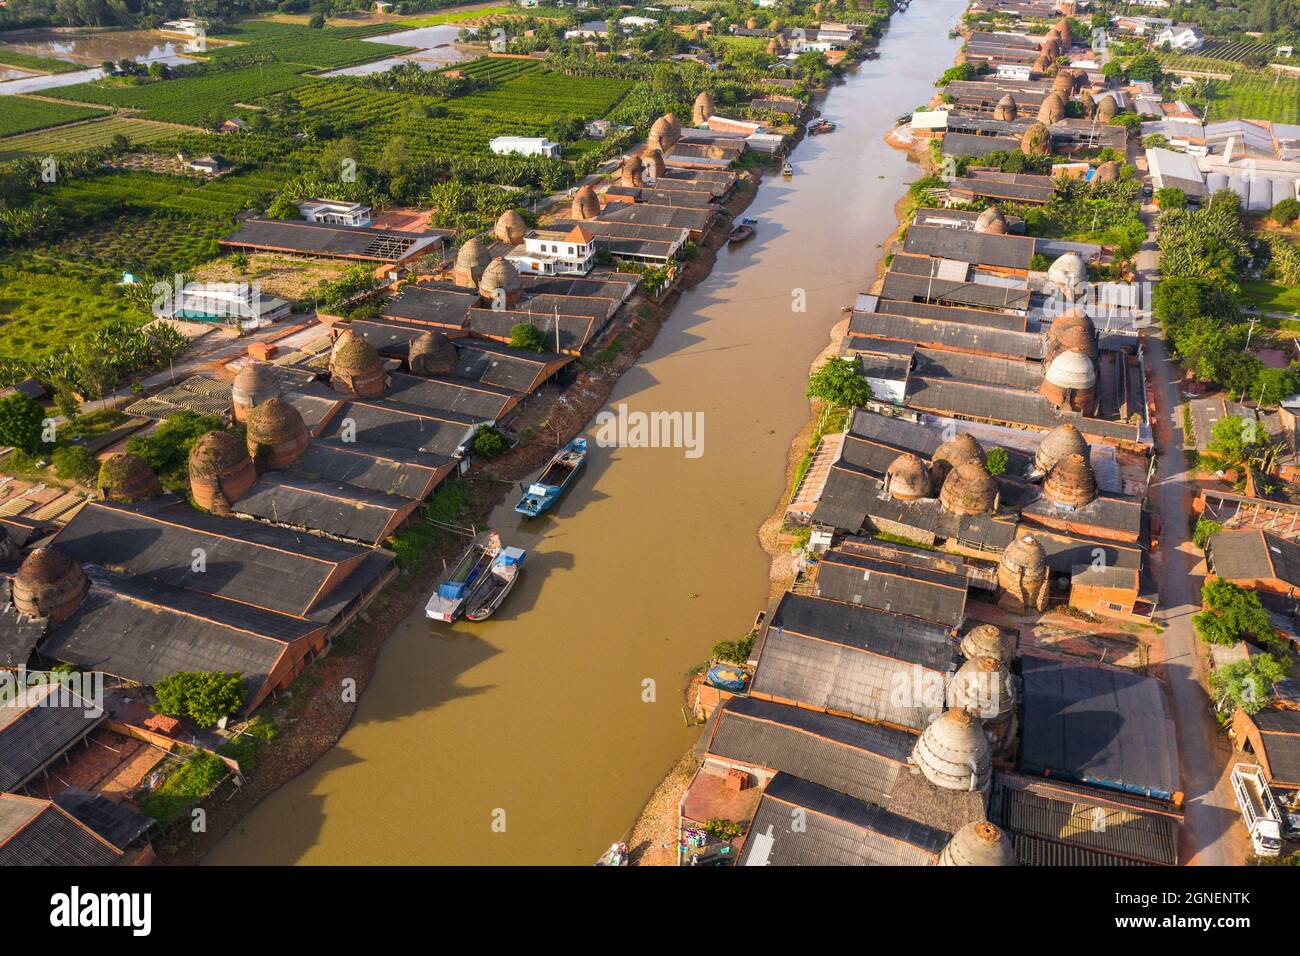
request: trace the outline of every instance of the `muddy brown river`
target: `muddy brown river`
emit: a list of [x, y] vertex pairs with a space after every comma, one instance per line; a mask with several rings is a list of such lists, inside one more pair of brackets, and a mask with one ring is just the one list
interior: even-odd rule
[[[821, 104], [838, 131], [800, 143], [793, 156], [793, 179], [768, 178], [747, 213], [760, 220], [756, 236], [740, 248], [723, 250], [710, 277], [684, 296], [654, 344], [614, 388], [610, 408], [703, 414], [702, 454], [679, 448], [594, 448], [586, 471], [553, 513], [525, 524], [508, 503], [491, 517], [505, 540], [529, 549], [525, 575], [497, 615], [482, 624], [434, 625], [417, 612], [389, 638], [351, 728], [328, 756], [262, 804], [207, 857], [216, 864], [587, 864], [629, 828], [650, 793], [699, 733], [684, 726], [680, 690], [713, 643], [741, 635], [767, 600], [768, 563], [755, 531], [782, 495], [787, 448], [807, 417], [806, 372], [846, 305], [865, 284], [894, 225], [892, 208], [918, 168], [881, 140], [897, 116], [927, 101], [959, 45], [947, 36], [966, 0], [919, 0], [895, 18], [874, 61], [867, 62]], [[791, 308], [799, 289], [806, 293], [806, 312]]]

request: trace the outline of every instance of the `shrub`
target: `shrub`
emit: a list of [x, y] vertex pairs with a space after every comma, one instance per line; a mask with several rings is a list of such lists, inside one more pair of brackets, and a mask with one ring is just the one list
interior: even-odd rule
[[990, 475], [997, 476], [1005, 472], [1009, 461], [1008, 454], [1004, 448], [996, 447], [989, 451], [986, 457], [986, 467]]
[[127, 444], [127, 451], [144, 459], [158, 476], [165, 488], [182, 493], [186, 491], [186, 469], [189, 452], [199, 437], [222, 426], [219, 420], [184, 410], [171, 416], [150, 434], [131, 437]]
[[52, 456], [53, 464], [58, 477], [83, 483], [89, 483], [96, 478], [99, 464], [94, 454], [81, 445], [69, 445], [56, 448]]
[[484, 458], [492, 458], [501, 454], [506, 450], [507, 442], [502, 433], [492, 426], [484, 426], [476, 433], [473, 442], [473, 449], [476, 454]]
[[1197, 517], [1192, 537], [1196, 546], [1204, 550], [1212, 536], [1222, 530], [1222, 524], [1202, 517]]
[[523, 351], [536, 352], [544, 351], [545, 343], [542, 333], [535, 327], [528, 323], [520, 323], [512, 326], [511, 333], [510, 346]]
[[754, 634], [747, 634], [735, 641], [722, 641], [713, 645], [710, 653], [713, 658], [737, 664], [745, 664], [752, 653], [756, 638]]
[[1295, 222], [1300, 216], [1300, 200], [1288, 197], [1276, 204], [1271, 211], [1270, 216], [1278, 225], [1285, 227]]

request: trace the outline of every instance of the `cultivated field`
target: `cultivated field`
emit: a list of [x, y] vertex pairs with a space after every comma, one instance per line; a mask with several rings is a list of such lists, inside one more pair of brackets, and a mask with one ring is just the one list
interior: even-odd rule
[[1300, 123], [1300, 80], [1276, 74], [1238, 73], [1230, 82], [1210, 81], [1207, 96], [1204, 105], [1209, 109], [1207, 120], [1211, 121], [1235, 118], [1265, 120], [1281, 123]]
[[84, 337], [95, 327], [114, 319], [141, 320], [138, 310], [114, 288], [114, 272], [87, 264], [67, 261], [37, 253], [10, 253], [0, 259], [0, 357], [31, 358], [52, 352]]
[[103, 111], [70, 104], [52, 102], [20, 96], [5, 96], [0, 102], [0, 137], [14, 134], [43, 129], [61, 124], [103, 115]]
[[245, 102], [311, 82], [317, 82], [303, 75], [311, 68], [299, 64], [273, 62], [200, 76], [136, 83], [118, 78], [48, 90], [48, 94], [57, 98], [141, 111], [140, 117], [199, 127], [213, 113], [230, 114], [235, 103]]
[[[450, 100], [379, 91], [355, 84], [324, 81], [297, 89], [294, 94], [306, 113], [342, 128], [351, 129], [366, 149], [379, 150], [394, 136], [401, 136], [414, 156], [485, 154], [489, 139], [504, 134], [541, 135], [558, 116], [597, 117], [606, 115], [632, 86], [629, 80], [577, 77], [546, 72], [525, 61], [488, 61], [520, 64], [515, 75], [491, 89]], [[409, 115], [412, 103], [423, 103], [438, 115], [427, 117]]]
[[0, 139], [0, 161], [23, 156], [45, 156], [107, 145], [118, 135], [124, 136], [133, 144], [146, 144], [176, 136], [178, 129], [169, 125], [124, 117], [110, 116], [103, 119], [69, 125]]

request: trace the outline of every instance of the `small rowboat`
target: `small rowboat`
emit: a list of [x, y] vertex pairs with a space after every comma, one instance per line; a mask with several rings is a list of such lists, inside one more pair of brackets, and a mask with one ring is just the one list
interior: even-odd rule
[[825, 119], [818, 119], [808, 126], [808, 134], [814, 136], [832, 132], [836, 129], [835, 124]]
[[783, 167], [782, 173], [784, 177], [792, 177], [794, 170], [790, 162], [786, 162]]
[[465, 604], [465, 619], [472, 621], [486, 620], [500, 605], [522, 573], [522, 566], [527, 552], [517, 547], [505, 547], [500, 550], [488, 572], [482, 579], [479, 585], [470, 595]]
[[584, 464], [587, 453], [587, 442], [585, 438], [576, 438], [563, 447], [550, 461], [536, 480], [527, 489], [515, 507], [515, 511], [529, 517], [534, 517], [553, 507]]

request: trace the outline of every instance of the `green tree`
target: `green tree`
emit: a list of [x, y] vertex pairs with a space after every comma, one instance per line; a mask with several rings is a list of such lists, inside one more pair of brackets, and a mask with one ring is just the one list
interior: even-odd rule
[[177, 717], [188, 717], [201, 727], [211, 727], [221, 719], [234, 713], [244, 704], [245, 695], [241, 674], [226, 672], [190, 672], [180, 671], [160, 680], [153, 686], [157, 702], [152, 709], [157, 713]]
[[1149, 81], [1153, 83], [1159, 83], [1164, 76], [1158, 59], [1152, 52], [1143, 52], [1134, 57], [1127, 65], [1126, 72], [1130, 79]]
[[1267, 641], [1274, 637], [1268, 614], [1256, 593], [1239, 587], [1221, 578], [1216, 578], [1203, 585], [1202, 596], [1206, 609], [1192, 617], [1193, 627], [1200, 638], [1210, 644], [1230, 646], [1247, 635], [1259, 641]]
[[858, 360], [831, 358], [811, 375], [806, 392], [807, 397], [820, 399], [829, 405], [850, 408], [864, 405], [872, 396], [871, 388], [865, 378], [860, 374]]
[[45, 414], [41, 406], [28, 396], [20, 392], [16, 392], [0, 400], [0, 444], [13, 447], [28, 454], [36, 454], [44, 444], [42, 440], [43, 423]]
[[346, 181], [345, 176], [357, 169], [362, 161], [362, 151], [356, 140], [350, 136], [345, 136], [340, 139], [325, 146], [318, 157], [318, 164], [322, 173], [331, 180]]
[[1211, 430], [1211, 436], [1207, 444], [1208, 449], [1230, 466], [1242, 465], [1255, 451], [1260, 439], [1260, 429], [1257, 423], [1235, 416], [1227, 416], [1214, 423]]
[[310, 29], [323, 29], [326, 25], [326, 19], [324, 13], [318, 12], [311, 16], [307, 24]]
[[1282, 661], [1270, 654], [1251, 655], [1248, 659], [1215, 669], [1209, 676], [1209, 683], [1218, 711], [1229, 713], [1239, 707], [1249, 714], [1254, 714], [1267, 705], [1272, 696], [1275, 684], [1287, 676], [1288, 668]]
[[528, 323], [518, 323], [511, 328], [510, 346], [523, 351], [536, 352], [542, 352], [545, 348], [545, 341], [541, 332], [534, 326]]

